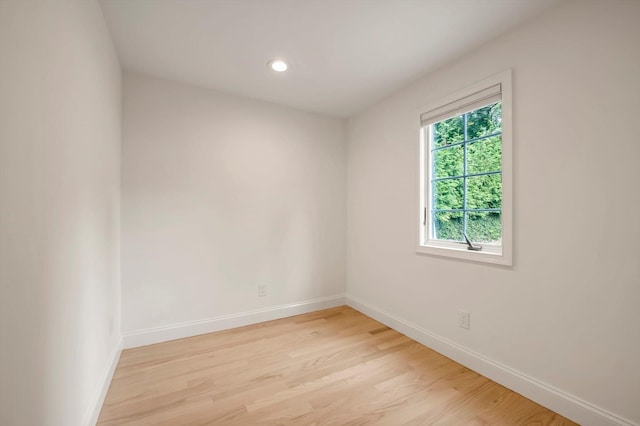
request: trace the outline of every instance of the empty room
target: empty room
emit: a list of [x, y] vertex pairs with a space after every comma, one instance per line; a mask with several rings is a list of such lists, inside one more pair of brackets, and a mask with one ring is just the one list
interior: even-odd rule
[[0, 0], [0, 426], [187, 425], [550, 425], [640, 426], [640, 0]]

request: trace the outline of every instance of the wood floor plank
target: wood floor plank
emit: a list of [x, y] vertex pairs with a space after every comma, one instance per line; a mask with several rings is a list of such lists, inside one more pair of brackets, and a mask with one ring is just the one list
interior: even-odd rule
[[489, 380], [355, 310], [343, 306], [289, 318], [123, 351], [98, 421], [99, 425], [388, 425], [562, 425], [575, 424], [561, 416]]

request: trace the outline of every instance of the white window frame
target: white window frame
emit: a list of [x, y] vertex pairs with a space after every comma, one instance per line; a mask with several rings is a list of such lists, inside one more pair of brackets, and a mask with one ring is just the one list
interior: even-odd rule
[[[418, 166], [419, 173], [418, 196], [417, 244], [416, 251], [423, 254], [441, 256], [500, 265], [512, 266], [513, 189], [512, 130], [512, 85], [511, 70], [507, 70], [501, 73], [485, 79], [436, 102], [431, 103], [420, 108], [418, 118], [419, 127]], [[500, 84], [502, 110], [502, 245], [482, 244], [482, 251], [474, 251], [468, 250], [466, 245], [456, 242], [430, 239], [428, 230], [432, 219], [430, 202], [431, 198], [431, 163], [429, 141], [422, 123], [422, 118], [425, 113], [441, 109], [488, 89]]]

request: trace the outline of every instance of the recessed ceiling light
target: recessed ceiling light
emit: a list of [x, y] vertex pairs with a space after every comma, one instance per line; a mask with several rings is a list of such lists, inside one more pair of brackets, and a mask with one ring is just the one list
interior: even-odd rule
[[268, 65], [271, 70], [278, 72], [283, 72], [287, 70], [289, 65], [285, 62], [281, 60], [277, 59], [272, 59], [274, 60], [269, 61]]

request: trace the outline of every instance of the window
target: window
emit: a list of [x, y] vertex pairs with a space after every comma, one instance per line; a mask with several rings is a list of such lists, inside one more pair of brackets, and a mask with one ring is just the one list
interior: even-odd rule
[[507, 71], [476, 84], [439, 102], [423, 108], [420, 115], [420, 194], [418, 252], [505, 265], [511, 265], [511, 188], [512, 182], [511, 147], [511, 72]]

